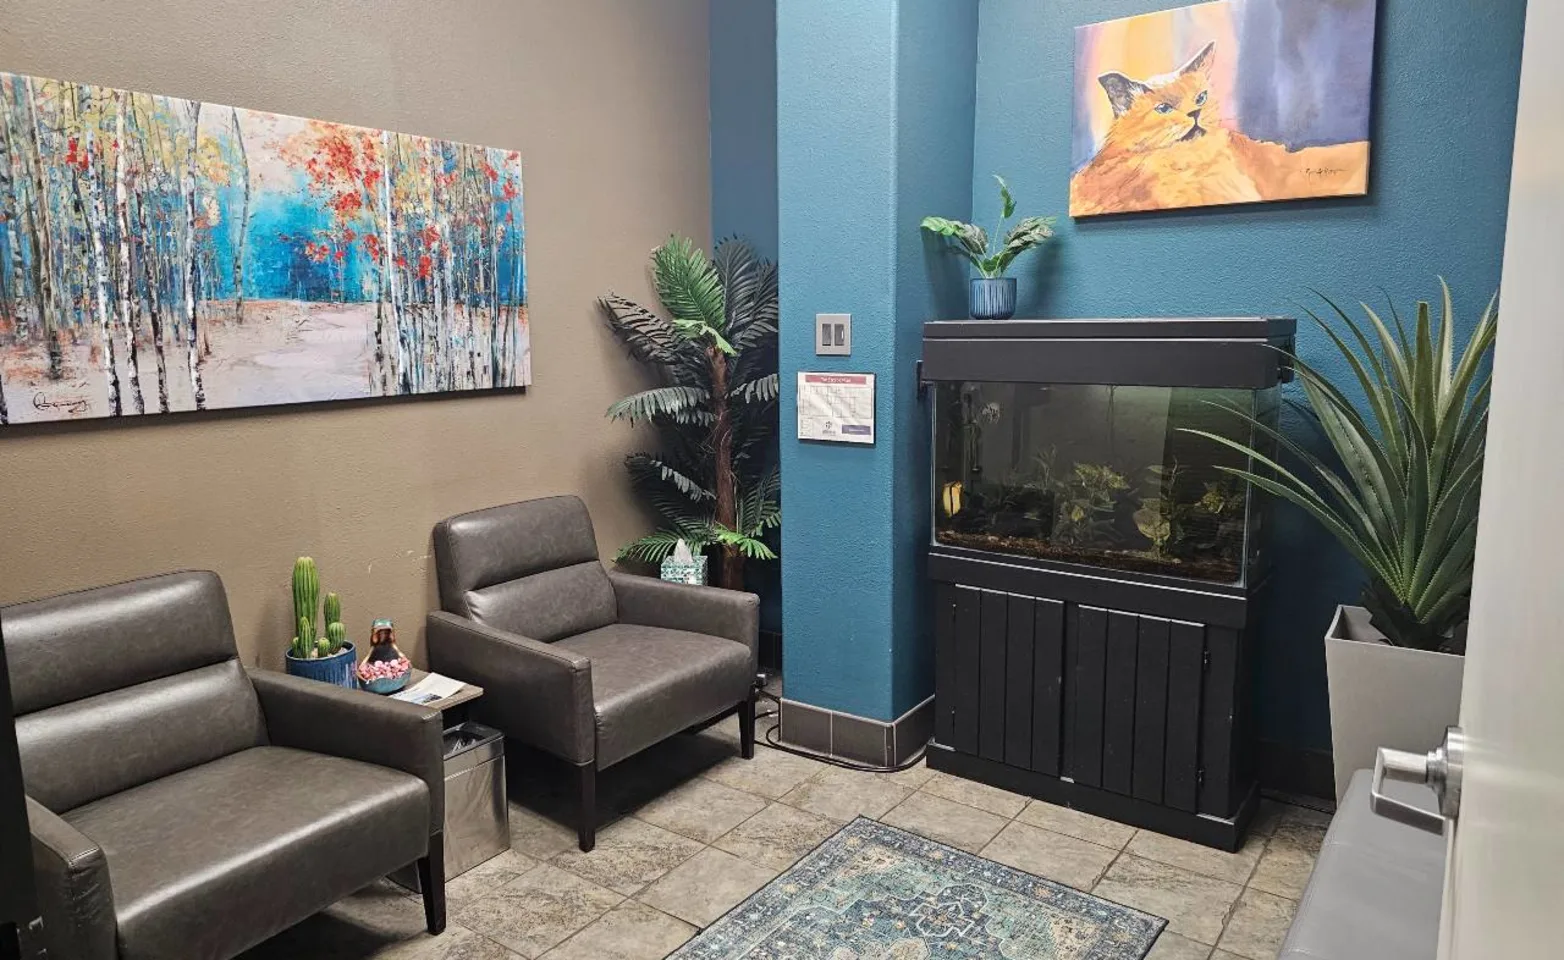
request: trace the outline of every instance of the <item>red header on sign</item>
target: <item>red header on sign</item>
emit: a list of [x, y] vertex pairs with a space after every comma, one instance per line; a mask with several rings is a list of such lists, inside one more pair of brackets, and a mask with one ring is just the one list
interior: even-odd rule
[[867, 376], [859, 374], [829, 374], [805, 373], [805, 383], [838, 384], [863, 385], [867, 384]]

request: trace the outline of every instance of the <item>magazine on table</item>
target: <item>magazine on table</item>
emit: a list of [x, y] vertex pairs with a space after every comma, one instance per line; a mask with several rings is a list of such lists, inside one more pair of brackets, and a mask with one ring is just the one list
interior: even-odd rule
[[391, 698], [417, 704], [427, 704], [448, 698], [456, 694], [464, 686], [464, 682], [435, 673], [430, 673], [415, 684], [399, 692], [391, 694]]

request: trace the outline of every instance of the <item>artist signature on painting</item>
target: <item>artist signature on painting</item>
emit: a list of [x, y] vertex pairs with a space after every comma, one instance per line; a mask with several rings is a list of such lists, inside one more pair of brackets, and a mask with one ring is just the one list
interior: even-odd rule
[[1304, 167], [1303, 171], [1306, 175], [1318, 177], [1339, 175], [1345, 172], [1344, 168], [1322, 167]]
[[83, 414], [89, 411], [91, 407], [90, 399], [83, 397], [73, 397], [69, 396], [53, 399], [49, 398], [41, 391], [34, 394], [32, 404], [35, 409], [40, 411], [51, 410], [62, 410], [71, 415]]

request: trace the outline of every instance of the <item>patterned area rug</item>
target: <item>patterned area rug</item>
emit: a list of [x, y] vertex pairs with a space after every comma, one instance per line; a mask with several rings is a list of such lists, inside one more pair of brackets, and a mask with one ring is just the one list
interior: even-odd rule
[[672, 955], [670, 960], [998, 960], [1142, 960], [1167, 922], [1160, 918], [1130, 909], [895, 828], [859, 818]]

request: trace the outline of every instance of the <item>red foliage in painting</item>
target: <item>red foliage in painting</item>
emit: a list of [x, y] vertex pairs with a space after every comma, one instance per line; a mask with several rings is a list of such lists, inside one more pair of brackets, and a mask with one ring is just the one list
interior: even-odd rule
[[432, 273], [432, 261], [430, 257], [426, 255], [419, 256], [417, 275], [421, 279], [428, 279]]
[[366, 250], [370, 257], [377, 262], [383, 257], [383, 251], [378, 234], [370, 233], [363, 236], [363, 243]]
[[507, 180], [502, 189], [502, 196], [505, 201], [512, 201], [520, 192], [519, 188], [513, 181]]

